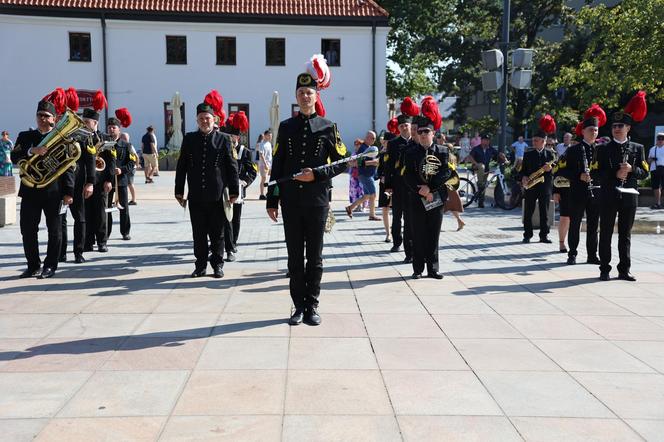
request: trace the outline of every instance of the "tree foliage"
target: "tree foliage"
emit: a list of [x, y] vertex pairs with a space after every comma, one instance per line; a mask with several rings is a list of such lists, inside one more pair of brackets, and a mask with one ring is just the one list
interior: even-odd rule
[[551, 90], [564, 87], [571, 98], [583, 108], [593, 102], [598, 102], [607, 107], [617, 107], [637, 90], [646, 90], [651, 100], [664, 100], [664, 30], [661, 25], [664, 21], [664, 0], [625, 0], [613, 7], [603, 5], [582, 7], [575, 20], [576, 30], [568, 35], [565, 43], [586, 42], [579, 58], [562, 67], [549, 86]]

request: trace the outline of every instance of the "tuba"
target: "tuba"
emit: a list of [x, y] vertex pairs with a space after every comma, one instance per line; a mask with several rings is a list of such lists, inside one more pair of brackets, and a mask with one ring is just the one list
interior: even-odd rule
[[28, 159], [21, 160], [18, 164], [22, 183], [31, 188], [44, 188], [54, 181], [75, 163], [81, 155], [81, 149], [79, 143], [73, 140], [72, 135], [85, 127], [83, 120], [72, 111], [68, 109], [52, 130], [37, 147], [47, 147], [47, 152], [43, 155], [35, 155]]

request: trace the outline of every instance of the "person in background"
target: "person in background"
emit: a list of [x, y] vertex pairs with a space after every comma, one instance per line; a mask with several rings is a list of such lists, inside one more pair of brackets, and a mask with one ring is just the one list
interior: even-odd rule
[[[358, 179], [363, 191], [363, 197], [346, 207], [347, 215], [352, 219], [352, 212], [366, 201], [369, 203], [369, 220], [374, 221], [380, 221], [381, 219], [375, 216], [375, 209], [376, 189], [374, 179], [379, 159], [362, 159], [361, 164], [358, 160]], [[368, 148], [373, 145], [376, 139], [376, 133], [372, 131], [368, 131], [363, 142], [356, 152], [356, 154], [361, 154], [367, 151]]]
[[272, 138], [272, 133], [270, 128], [263, 133], [263, 141], [258, 150], [259, 160], [260, 185], [259, 190], [260, 193], [259, 200], [266, 200], [266, 189], [265, 185], [268, 181], [268, 176], [270, 175], [270, 171], [272, 167], [272, 146], [271, 142]]
[[470, 143], [471, 149], [481, 144], [481, 137], [479, 133], [479, 132], [476, 131], [473, 138], [470, 141]]
[[[555, 149], [556, 152], [558, 157], [562, 156], [570, 146], [571, 146], [573, 137], [571, 133], [568, 132], [563, 135], [563, 142], [555, 145]], [[553, 141], [554, 145], [556, 140], [551, 140]], [[547, 142], [547, 146], [548, 148], [548, 144]]]
[[460, 148], [458, 158], [459, 162], [462, 163], [466, 162], [468, 156], [471, 150], [471, 146], [470, 139], [467, 132], [465, 132], [459, 141], [459, 146]]
[[12, 176], [13, 171], [11, 159], [10, 154], [14, 147], [13, 143], [9, 137], [9, 132], [5, 130], [2, 133], [0, 140], [0, 176]]
[[511, 145], [514, 150], [514, 159], [516, 171], [520, 169], [525, 151], [528, 147], [528, 145], [525, 141], [523, 136], [519, 136], [517, 140]]
[[142, 154], [144, 161], [145, 184], [153, 183], [153, 177], [157, 168], [157, 158], [156, 137], [154, 137], [154, 130], [152, 126], [148, 126], [147, 131], [142, 138]]
[[[444, 205], [444, 213], [451, 212], [457, 222], [457, 232], [463, 229], [466, 223], [462, 219], [460, 214], [464, 211], [463, 205], [457, 190], [455, 190], [448, 188], [448, 198]], [[448, 148], [449, 156], [449, 162], [450, 170], [456, 170], [457, 164], [458, 164], [456, 156], [451, 153], [454, 149], [453, 145], [448, 143], [444, 145]]]
[[264, 134], [260, 133], [254, 146], [251, 153], [252, 155], [252, 159], [257, 165], [259, 162], [258, 152], [260, 149], [260, 147], [263, 141], [263, 135]]
[[651, 183], [654, 195], [655, 204], [650, 207], [652, 209], [662, 209], [661, 200], [662, 189], [664, 186], [664, 133], [658, 133], [656, 136], [656, 144], [649, 150], [648, 159], [650, 163]]
[[387, 154], [387, 148], [388, 142], [397, 136], [391, 132], [386, 132], [380, 141], [381, 147], [378, 158], [379, 162], [376, 174], [379, 180], [379, 186], [378, 205], [381, 209], [382, 218], [386, 235], [385, 240], [386, 244], [392, 241], [390, 229], [390, 216], [391, 197], [385, 190], [385, 157]]
[[[357, 165], [354, 165], [354, 163], [350, 163], [349, 174], [349, 202], [352, 204], [363, 197], [363, 191], [359, 181], [359, 173]], [[356, 154], [362, 143], [362, 139], [358, 138], [354, 140], [354, 150], [353, 154]]]
[[[127, 205], [136, 205], [136, 193], [134, 184], [134, 180], [137, 164], [134, 164], [134, 168], [130, 170], [127, 177], [128, 179], [128, 188], [131, 198]], [[126, 132], [122, 132], [119, 138], [129, 144], [131, 153], [138, 159], [137, 151], [136, 151], [134, 146], [130, 142], [130, 135]], [[138, 161], [135, 162], [138, 163]]]
[[483, 134], [481, 138], [481, 142], [479, 146], [475, 146], [468, 157], [473, 165], [473, 169], [477, 174], [478, 190], [479, 194], [478, 203], [478, 208], [484, 208], [484, 193], [489, 172], [490, 161], [496, 161], [502, 163], [506, 161], [506, 157], [503, 153], [499, 153], [490, 143], [491, 135], [487, 134]]

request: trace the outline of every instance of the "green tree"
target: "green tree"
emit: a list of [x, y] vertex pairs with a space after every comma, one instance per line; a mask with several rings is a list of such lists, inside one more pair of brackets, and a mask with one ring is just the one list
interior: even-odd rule
[[567, 37], [565, 44], [569, 45], [580, 42], [586, 43], [579, 58], [562, 67], [549, 86], [551, 90], [564, 87], [572, 100], [577, 102], [581, 109], [593, 102], [598, 102], [607, 107], [618, 107], [637, 90], [644, 89], [651, 100], [664, 101], [664, 31], [661, 26], [664, 21], [664, 0], [624, 0], [611, 8], [605, 5], [587, 6], [581, 9], [575, 20], [576, 30]]

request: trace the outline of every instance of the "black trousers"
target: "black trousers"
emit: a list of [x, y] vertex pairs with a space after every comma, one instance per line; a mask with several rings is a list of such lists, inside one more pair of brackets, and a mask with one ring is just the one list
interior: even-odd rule
[[412, 264], [414, 273], [423, 273], [426, 264], [427, 272], [437, 272], [439, 269], [439, 259], [438, 255], [439, 239], [443, 216], [443, 207], [433, 209], [429, 211], [425, 210], [420, 197], [415, 195], [410, 195], [410, 209], [412, 216], [413, 238], [413, 262]]
[[[535, 188], [531, 190], [526, 190], [524, 198], [524, 238], [530, 239], [533, 235], [532, 217], [535, 209], [536, 202], [539, 202], [539, 223], [540, 227], [539, 232], [540, 239], [546, 238], [549, 232], [548, 217], [547, 210], [551, 199], [551, 195], [549, 192]], [[541, 184], [537, 187], [544, 187]]]
[[[393, 216], [391, 229], [394, 246], [400, 246], [403, 244], [406, 257], [413, 257], [413, 239], [412, 230], [411, 213], [409, 201], [410, 197], [409, 192], [403, 183], [394, 185], [392, 197], [392, 214]], [[402, 217], [403, 219], [403, 237], [402, 234]]]
[[[82, 193], [83, 189], [76, 188], [74, 194], [73, 201], [69, 208], [70, 211], [74, 220], [74, 235], [73, 250], [75, 254], [81, 254], [84, 249], [86, 234], [86, 213], [85, 200]], [[62, 233], [62, 237], [60, 253], [60, 258], [65, 258], [68, 244], [67, 223], [67, 213], [61, 215]]]
[[288, 256], [288, 269], [290, 277], [290, 294], [296, 308], [317, 307], [320, 293], [320, 283], [323, 272], [322, 256], [324, 228], [330, 206], [320, 207], [282, 207], [282, 213]]
[[[123, 208], [119, 210], [120, 214], [120, 227], [121, 235], [129, 235], [131, 224], [129, 215], [128, 198], [128, 190], [127, 186], [118, 186], [117, 188], [119, 200], [119, 203]], [[107, 237], [111, 237], [113, 222], [112, 212], [107, 213]], [[107, 204], [111, 206], [113, 202], [115, 188], [108, 193], [108, 200]]]
[[106, 245], [108, 239], [107, 226], [107, 215], [105, 210], [107, 206], [108, 194], [103, 191], [103, 184], [94, 185], [93, 195], [85, 202], [85, 216], [86, 220], [85, 239], [85, 248], [92, 248], [96, 241], [99, 246]]
[[206, 269], [208, 260], [208, 254], [211, 254], [210, 259], [210, 263], [213, 267], [218, 266], [223, 266], [223, 246], [224, 242], [223, 221], [225, 217], [222, 204], [221, 202], [204, 202], [188, 201], [194, 245], [194, 253], [196, 260], [195, 265], [197, 269]]
[[241, 216], [242, 212], [243, 204], [234, 204], [233, 209], [232, 229], [233, 237], [233, 245], [236, 249], [237, 246], [239, 235], [241, 224]]
[[631, 233], [636, 211], [636, 206], [622, 204], [622, 200], [616, 200], [615, 202], [609, 203], [603, 201], [600, 207], [600, 234], [599, 245], [600, 271], [609, 273], [611, 269], [611, 245], [616, 216], [618, 219], [618, 242], [619, 262], [617, 268], [620, 273], [628, 273], [631, 267], [630, 249], [631, 245]]
[[597, 199], [588, 197], [585, 200], [571, 199], [569, 204], [570, 216], [570, 226], [568, 234], [569, 249], [568, 256], [573, 257], [577, 257], [577, 250], [580, 239], [580, 229], [582, 220], [585, 212], [587, 228], [586, 239], [586, 248], [588, 257], [597, 257], [598, 245], [599, 206]]
[[42, 212], [45, 214], [48, 237], [47, 255], [44, 261], [44, 267], [57, 268], [61, 244], [61, 218], [59, 212], [61, 200], [57, 195], [48, 196], [44, 195], [25, 197], [21, 199], [20, 220], [20, 227], [23, 245], [28, 268], [32, 270], [38, 269], [41, 264], [38, 242], [38, 232]]
[[[226, 253], [232, 253], [235, 247], [234, 238], [234, 227], [232, 223], [233, 219], [229, 220], [226, 216], [225, 212], [223, 212], [223, 225], [224, 246]], [[235, 215], [236, 205], [234, 203], [233, 212], [233, 218]], [[221, 210], [223, 211], [223, 205]]]

